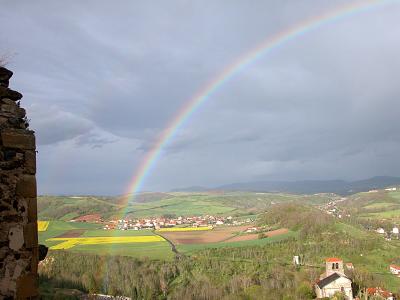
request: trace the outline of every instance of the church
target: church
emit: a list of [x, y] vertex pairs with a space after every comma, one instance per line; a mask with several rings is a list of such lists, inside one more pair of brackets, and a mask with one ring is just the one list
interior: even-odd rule
[[333, 296], [335, 293], [340, 292], [346, 295], [347, 299], [350, 300], [354, 299], [352, 291], [352, 281], [344, 274], [344, 270], [343, 261], [339, 258], [326, 258], [326, 270], [320, 277], [318, 281], [315, 285], [315, 291], [318, 299]]

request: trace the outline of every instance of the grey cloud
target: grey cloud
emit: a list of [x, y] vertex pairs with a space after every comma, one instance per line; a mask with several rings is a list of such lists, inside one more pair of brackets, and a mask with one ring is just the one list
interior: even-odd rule
[[35, 129], [37, 137], [37, 143], [40, 145], [48, 145], [75, 138], [88, 133], [94, 126], [87, 120], [68, 112], [62, 111], [57, 107], [54, 106], [49, 108], [44, 111], [40, 110], [36, 111], [32, 111], [32, 118], [31, 127]]
[[118, 140], [107, 137], [95, 132], [91, 131], [81, 135], [76, 138], [75, 141], [77, 146], [89, 145], [93, 148], [101, 148], [105, 145], [107, 144], [114, 143]]
[[[209, 2], [200, 1], [134, 2], [81, 1], [75, 4], [41, 0], [34, 3], [26, 1], [7, 2], [0, 12], [0, 17], [7, 25], [0, 28], [1, 51], [17, 53], [8, 66], [15, 71], [12, 86], [24, 93], [23, 104], [38, 135], [41, 171], [40, 183], [53, 192], [75, 191], [101, 193], [122, 193], [137, 167], [180, 108], [208, 82], [239, 57], [275, 33], [348, 2], [344, 0], [257, 1], [247, 2], [222, 0]], [[218, 89], [193, 115], [166, 146], [145, 183], [145, 189], [166, 189], [188, 185], [215, 185], [256, 179], [287, 180], [322, 178], [356, 179], [376, 175], [400, 175], [397, 156], [400, 140], [398, 132], [400, 63], [397, 58], [400, 48], [398, 24], [400, 9], [398, 5], [386, 5], [338, 21], [332, 22], [288, 42], [254, 62]], [[66, 152], [71, 163], [71, 169], [57, 162]], [[54, 165], [65, 173], [50, 178], [45, 172], [51, 173]], [[106, 180], [109, 169], [113, 174], [112, 180]], [[99, 181], [102, 191], [96, 189]]]

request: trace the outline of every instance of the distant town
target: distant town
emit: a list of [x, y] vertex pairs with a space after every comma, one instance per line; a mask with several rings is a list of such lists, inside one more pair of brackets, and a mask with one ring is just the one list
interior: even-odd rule
[[[98, 223], [102, 225], [104, 230], [130, 230], [153, 229], [170, 228], [178, 226], [204, 227], [225, 225], [230, 226], [238, 226], [246, 224], [250, 224], [255, 221], [255, 217], [250, 218], [236, 219], [231, 216], [223, 217], [225, 216], [215, 216], [211, 215], [186, 217], [182, 216], [176, 217], [158, 217], [135, 219], [126, 218], [122, 219], [103, 220], [103, 218], [98, 214], [92, 214], [79, 217], [70, 221], [71, 222], [81, 222]], [[257, 228], [256, 226], [251, 228]]]

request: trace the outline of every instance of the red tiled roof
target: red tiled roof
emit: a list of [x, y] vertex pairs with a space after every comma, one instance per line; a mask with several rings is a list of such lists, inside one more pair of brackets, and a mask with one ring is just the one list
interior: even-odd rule
[[343, 259], [332, 257], [331, 258], [327, 258], [326, 261], [327, 262], [341, 262], [342, 260]]
[[367, 294], [370, 295], [379, 295], [384, 297], [387, 298], [393, 295], [392, 294], [392, 293], [388, 291], [381, 289], [383, 288], [377, 287], [379, 288], [367, 288]]
[[390, 264], [390, 267], [396, 269], [400, 270], [400, 266], [392, 264], [391, 266]]

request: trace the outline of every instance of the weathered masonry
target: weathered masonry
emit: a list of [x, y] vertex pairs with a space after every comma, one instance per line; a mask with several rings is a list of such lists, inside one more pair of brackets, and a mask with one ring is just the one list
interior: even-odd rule
[[35, 176], [36, 168], [35, 135], [33, 131], [27, 129], [28, 125], [25, 114], [25, 109], [21, 108], [19, 102], [22, 97], [21, 94], [8, 88], [10, 79], [13, 73], [4, 67], [0, 67], [0, 197], [0, 299], [38, 299], [37, 282], [38, 250], [36, 180]]

